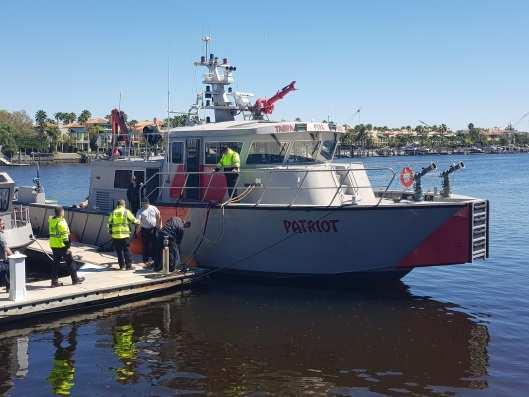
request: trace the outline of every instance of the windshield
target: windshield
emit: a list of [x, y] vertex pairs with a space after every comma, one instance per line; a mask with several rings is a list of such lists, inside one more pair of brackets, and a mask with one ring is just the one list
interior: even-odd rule
[[294, 142], [290, 151], [287, 162], [290, 164], [301, 163], [311, 163], [317, 161], [317, 156], [319, 151], [320, 143], [319, 141], [298, 141]]
[[332, 160], [336, 148], [337, 142], [337, 134], [333, 134], [330, 136], [325, 138], [322, 143], [321, 154], [322, 157], [326, 160]]

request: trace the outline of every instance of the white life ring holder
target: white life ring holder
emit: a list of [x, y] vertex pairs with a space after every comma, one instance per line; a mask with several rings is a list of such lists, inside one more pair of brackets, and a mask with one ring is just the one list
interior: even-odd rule
[[411, 167], [408, 166], [403, 168], [400, 174], [400, 182], [403, 187], [407, 189], [408, 189], [413, 185], [414, 181], [414, 177], [415, 173]]

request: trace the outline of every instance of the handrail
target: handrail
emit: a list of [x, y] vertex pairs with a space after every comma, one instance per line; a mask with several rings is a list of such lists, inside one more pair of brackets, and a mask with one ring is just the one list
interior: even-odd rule
[[[240, 204], [252, 204], [256, 207], [261, 206], [265, 194], [270, 191], [281, 190], [296, 190], [293, 196], [288, 203], [280, 204], [289, 207], [297, 205], [307, 206], [311, 204], [295, 204], [302, 190], [323, 190], [336, 189], [327, 207], [331, 207], [343, 188], [352, 188], [355, 193], [353, 197], [357, 195], [360, 189], [369, 189], [374, 190], [381, 187], [382, 192], [375, 206], [379, 206], [395, 179], [396, 173], [391, 167], [346, 167], [340, 170], [333, 167], [325, 169], [312, 169], [308, 168], [302, 169], [283, 168], [279, 169], [242, 169], [233, 189], [232, 195], [228, 199], [229, 204], [238, 205], [231, 202], [237, 189], [242, 188], [240, 184], [245, 175], [251, 174], [254, 178], [260, 176], [266, 179], [266, 183], [250, 184], [246, 182], [245, 187], [253, 186], [252, 190], [261, 189], [262, 191], [255, 202]], [[179, 189], [182, 197], [183, 192], [195, 189], [204, 190], [200, 197], [200, 201], [205, 201], [211, 191], [226, 191], [226, 187], [211, 186], [215, 175], [224, 175], [232, 172], [217, 171], [198, 171], [194, 172], [180, 171], [173, 172], [157, 172], [144, 182], [143, 186], [147, 186], [155, 177], [163, 181], [162, 186], [158, 186], [147, 194], [145, 198], [149, 199], [154, 194], [173, 189]], [[359, 187], [352, 171], [384, 171], [392, 174], [389, 182], [380, 186], [372, 185]], [[297, 187], [280, 185], [274, 186], [267, 185], [272, 176], [283, 173], [303, 173], [301, 180], [298, 179]], [[304, 187], [308, 175], [314, 173], [330, 173], [334, 182], [334, 186], [324, 186]], [[187, 186], [191, 175], [205, 175], [210, 177], [206, 186]], [[183, 183], [178, 186], [167, 185], [163, 177], [170, 176], [169, 181], [177, 175], [185, 176]], [[336, 171], [342, 171], [346, 173], [336, 180]], [[339, 207], [350, 205], [351, 202], [339, 204]], [[347, 185], [341, 184], [342, 180], [349, 181]]]
[[13, 206], [11, 213], [11, 227], [15, 228], [20, 226], [24, 226], [30, 222], [30, 217], [28, 208], [21, 205], [17, 206]]

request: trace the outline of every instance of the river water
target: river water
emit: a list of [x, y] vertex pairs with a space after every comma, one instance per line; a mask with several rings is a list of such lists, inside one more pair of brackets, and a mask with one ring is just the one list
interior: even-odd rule
[[[303, 395], [360, 396], [403, 395], [424, 396], [468, 395], [509, 396], [529, 394], [529, 280], [527, 267], [529, 248], [526, 234], [529, 230], [529, 155], [495, 155], [382, 158], [365, 159], [366, 165], [400, 167], [407, 165], [419, 168], [433, 160], [443, 169], [453, 160], [465, 160], [466, 169], [455, 176], [456, 192], [489, 199], [491, 203], [491, 260], [474, 264], [414, 270], [397, 286], [354, 291], [319, 290], [305, 287], [247, 284], [239, 282], [215, 281], [203, 287], [153, 299], [18, 327], [0, 332], [0, 392], [10, 396], [71, 395], [77, 396], [170, 395], [223, 395], [232, 396]], [[59, 197], [64, 204], [70, 204], [86, 197], [89, 175], [88, 167], [81, 165], [43, 166], [40, 173], [49, 197]], [[16, 168], [8, 170], [19, 185], [31, 183], [34, 169]], [[426, 186], [439, 183], [439, 178], [427, 178]]]

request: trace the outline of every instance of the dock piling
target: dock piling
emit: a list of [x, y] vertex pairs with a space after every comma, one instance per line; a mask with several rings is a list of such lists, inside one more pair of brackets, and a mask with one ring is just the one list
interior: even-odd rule
[[170, 268], [169, 270], [170, 265], [169, 254], [169, 237], [165, 235], [163, 243], [163, 255], [162, 259], [163, 263], [163, 274], [167, 276], [170, 272]]
[[20, 253], [17, 251], [8, 257], [9, 261], [10, 279], [10, 292], [9, 299], [16, 302], [22, 300], [26, 297], [26, 267], [25, 263], [26, 255]]

